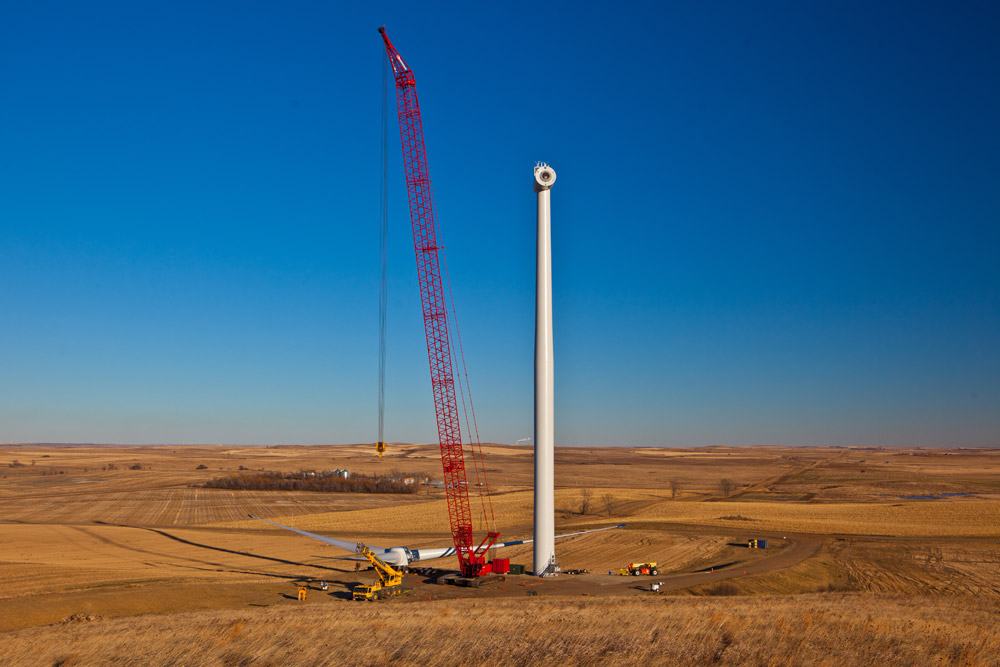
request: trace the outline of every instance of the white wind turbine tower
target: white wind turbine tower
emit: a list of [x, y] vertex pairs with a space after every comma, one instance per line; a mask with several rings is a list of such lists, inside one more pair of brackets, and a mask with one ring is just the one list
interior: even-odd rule
[[552, 313], [550, 189], [556, 179], [556, 172], [546, 164], [539, 162], [534, 169], [534, 189], [537, 194], [536, 316], [535, 343], [534, 498], [533, 570], [536, 576], [553, 575], [556, 570], [554, 546], [554, 390]]

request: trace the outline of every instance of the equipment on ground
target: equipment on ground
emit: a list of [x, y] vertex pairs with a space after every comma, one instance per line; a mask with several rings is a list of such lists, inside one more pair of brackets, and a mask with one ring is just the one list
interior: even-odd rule
[[768, 543], [767, 539], [748, 539], [748, 548], [758, 548], [763, 549], [767, 548]]
[[465, 577], [458, 573], [452, 572], [435, 577], [433, 583], [440, 585], [449, 585], [461, 587], [479, 588], [491, 584], [497, 584], [506, 581], [506, 575], [497, 573], [481, 574], [474, 577]]
[[643, 563], [632, 563], [625, 567], [619, 569], [617, 573], [618, 575], [627, 576], [637, 576], [644, 575], [657, 576], [659, 573], [656, 562], [647, 562]]
[[399, 124], [426, 339], [451, 530], [462, 575], [469, 577], [490, 572], [490, 566], [486, 561], [486, 552], [497, 540], [499, 533], [489, 527], [495, 520], [491, 503], [487, 512], [486, 504], [490, 500], [480, 448], [477, 461], [476, 449], [471, 447], [483, 508], [482, 517], [488, 533], [477, 547], [474, 541], [473, 527], [453, 366], [461, 352], [460, 338], [457, 351], [452, 349], [447, 312], [447, 302], [442, 279], [443, 255], [439, 246], [432, 189], [425, 149], [421, 116], [413, 74], [381, 27], [379, 31], [384, 41], [385, 53], [395, 80]]
[[364, 544], [358, 543], [356, 549], [357, 553], [365, 556], [377, 573], [378, 580], [370, 585], [358, 585], [353, 590], [353, 600], [370, 600], [380, 599], [390, 596], [397, 596], [405, 591], [402, 585], [403, 573], [393, 568], [380, 558]]

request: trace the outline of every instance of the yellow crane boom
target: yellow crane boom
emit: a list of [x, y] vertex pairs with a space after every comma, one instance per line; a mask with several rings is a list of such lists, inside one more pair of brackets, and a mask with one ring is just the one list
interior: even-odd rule
[[393, 568], [380, 558], [370, 549], [362, 543], [357, 543], [356, 552], [366, 558], [375, 570], [379, 580], [368, 586], [360, 585], [353, 589], [353, 600], [369, 600], [398, 595], [404, 591], [402, 586], [403, 576], [402, 572]]

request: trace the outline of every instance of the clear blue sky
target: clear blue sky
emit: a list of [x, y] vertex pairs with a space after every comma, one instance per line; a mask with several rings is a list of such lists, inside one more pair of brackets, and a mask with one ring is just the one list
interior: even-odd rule
[[[376, 434], [379, 121], [382, 23], [416, 74], [437, 203], [484, 440], [511, 442], [532, 432], [534, 201], [530, 180], [533, 161], [546, 159], [560, 174], [553, 192], [557, 444], [1000, 445], [1000, 4], [965, 2], [502, 3], [6, 2], [0, 18], [0, 441], [298, 443], [372, 442]], [[391, 243], [387, 438], [426, 442], [436, 439], [397, 129], [391, 126]]]

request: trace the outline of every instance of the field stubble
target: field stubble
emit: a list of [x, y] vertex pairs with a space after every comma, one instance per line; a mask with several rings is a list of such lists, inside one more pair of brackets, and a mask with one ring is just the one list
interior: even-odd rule
[[[1000, 537], [1000, 500], [960, 498], [935, 501], [889, 502], [829, 502], [823, 503], [760, 501], [672, 501], [655, 492], [625, 488], [604, 488], [601, 493], [612, 497], [618, 511], [603, 513], [599, 511], [584, 517], [571, 515], [571, 510], [581, 506], [582, 492], [578, 489], [561, 489], [556, 491], [556, 508], [566, 508], [560, 526], [568, 531], [581, 522], [593, 523], [604, 515], [608, 523], [621, 519], [651, 524], [683, 523], [735, 527], [742, 531], [779, 531], [833, 534], [991, 538]], [[401, 533], [411, 530], [430, 532], [436, 526], [447, 525], [447, 506], [443, 498], [397, 507], [309, 514], [289, 518], [289, 525], [308, 531], [365, 531], [373, 524], [388, 532]], [[530, 525], [533, 499], [532, 491], [518, 491], [495, 497], [492, 502], [500, 529]], [[254, 521], [243, 521], [212, 524], [220, 527], [235, 528], [254, 528]], [[473, 501], [474, 511], [479, 506]]]
[[[1000, 636], [981, 620], [1000, 616], [1000, 602], [992, 600], [866, 596], [830, 594], [787, 597], [592, 599], [582, 606], [576, 598], [536, 598], [524, 600], [459, 601], [374, 605], [342, 604], [136, 617], [37, 628], [11, 633], [4, 638], [6, 663], [12, 667], [59, 664], [174, 665], [328, 665], [349, 663], [360, 665], [483, 665], [630, 665], [679, 664], [837, 665], [998, 664]], [[136, 651], [136, 637], [142, 637], [142, 651]]]

